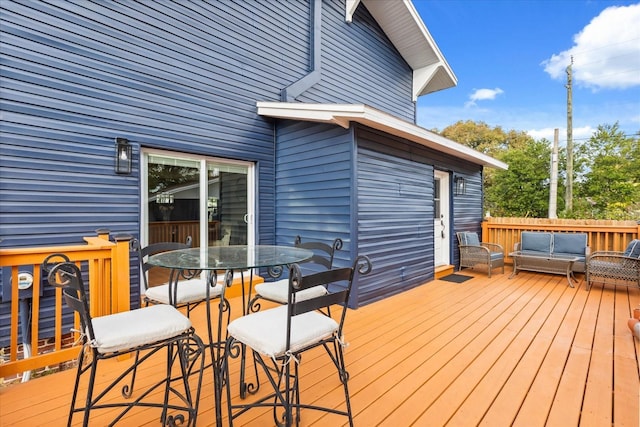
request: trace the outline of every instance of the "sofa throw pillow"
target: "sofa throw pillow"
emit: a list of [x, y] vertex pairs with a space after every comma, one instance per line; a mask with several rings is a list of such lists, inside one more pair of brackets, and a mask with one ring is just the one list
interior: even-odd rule
[[478, 246], [480, 245], [480, 241], [478, 236], [477, 233], [473, 232], [465, 232], [463, 236], [464, 236], [464, 244], [467, 245]]
[[633, 239], [629, 244], [625, 250], [623, 254], [623, 256], [633, 258], [640, 259], [640, 240], [636, 239]]

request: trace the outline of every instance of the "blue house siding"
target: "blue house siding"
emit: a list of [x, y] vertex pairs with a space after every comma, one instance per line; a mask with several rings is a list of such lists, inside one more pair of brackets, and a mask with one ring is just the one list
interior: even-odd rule
[[[273, 125], [255, 114], [256, 100], [279, 100], [280, 90], [307, 73], [309, 60], [309, 4], [305, 2], [281, 2], [265, 1], [212, 3], [198, 2], [22, 2], [1, 2], [2, 35], [0, 39], [1, 79], [0, 168], [0, 235], [2, 247], [77, 244], [100, 227], [137, 236], [140, 228], [140, 148], [146, 147], [256, 162], [259, 243], [272, 243], [275, 238]], [[114, 137], [126, 137], [134, 147], [132, 175], [114, 174]], [[132, 258], [132, 305], [138, 302], [138, 271]], [[0, 330], [8, 331], [8, 305], [0, 304]], [[49, 321], [46, 312], [41, 318], [43, 324]]]
[[[454, 233], [460, 231], [474, 231], [481, 235], [481, 223], [483, 219], [482, 205], [483, 199], [482, 187], [483, 177], [482, 169], [475, 165], [466, 165], [460, 162], [456, 175], [465, 178], [467, 187], [466, 194], [461, 196], [454, 196], [453, 211], [453, 217], [454, 221], [453, 228]], [[457, 242], [457, 237], [452, 240], [453, 245], [452, 264], [459, 266], [459, 252]]]
[[[346, 243], [335, 264], [347, 266], [357, 253], [372, 255], [375, 273], [361, 279], [354, 302], [360, 305], [423, 283], [433, 277], [433, 168], [443, 169], [467, 177], [468, 195], [453, 198], [454, 230], [477, 227], [481, 209], [481, 167], [362, 126], [345, 129], [336, 125], [265, 119], [256, 115], [256, 101], [280, 101], [283, 90], [314, 72], [294, 100], [299, 102], [365, 104], [413, 123], [416, 109], [412, 97], [412, 71], [362, 3], [358, 7], [351, 23], [345, 22], [345, 0], [290, 0], [139, 2], [35, 2], [21, 0], [0, 2], [3, 35], [0, 40], [1, 80], [0, 167], [0, 236], [4, 247], [79, 243], [99, 227], [137, 236], [140, 229], [140, 150], [147, 148], [255, 162], [257, 243], [291, 244], [296, 236], [329, 242], [339, 236]], [[133, 146], [133, 174], [124, 176], [113, 173], [114, 137], [126, 137]], [[132, 258], [132, 301], [137, 302], [138, 270]], [[312, 34], [314, 6], [321, 6], [319, 34]], [[314, 37], [319, 37], [320, 61], [314, 64]], [[8, 315], [0, 311], [1, 330]]]
[[[273, 131], [271, 125], [255, 115], [256, 99], [278, 99], [281, 88], [302, 76], [308, 67], [308, 4], [300, 1], [285, 5], [277, 2], [224, 3], [225, 7], [202, 2], [80, 3], [3, 2], [2, 73], [2, 151], [0, 189], [3, 203], [0, 232], [6, 246], [79, 242], [82, 236], [93, 234], [96, 224], [114, 231], [136, 234], [139, 228], [139, 190], [138, 167], [140, 146], [258, 162], [259, 204], [262, 213], [273, 209]], [[134, 146], [134, 172], [128, 177], [113, 174], [114, 137], [127, 137]], [[273, 216], [264, 213], [259, 220], [273, 221]], [[260, 229], [273, 230], [269, 223], [260, 223]], [[259, 238], [274, 240], [271, 232]]]
[[[346, 130], [336, 125], [278, 120], [276, 126], [276, 235], [278, 244], [290, 244], [298, 233], [305, 239], [330, 241], [337, 236], [345, 240], [345, 248], [337, 259], [348, 261], [358, 254], [367, 254], [376, 266], [371, 274], [360, 278], [352, 300], [354, 306], [362, 305], [423, 284], [434, 278], [433, 201], [433, 176], [435, 168], [466, 177], [468, 189], [466, 196], [452, 196], [454, 224], [450, 228], [462, 229], [477, 220], [481, 207], [481, 180], [480, 167], [402, 139], [361, 126]], [[353, 159], [352, 152], [357, 145], [357, 157]], [[355, 175], [350, 171], [355, 161]], [[457, 250], [452, 259], [457, 262]], [[455, 248], [455, 238], [450, 242]]]
[[452, 229], [451, 242], [453, 264], [459, 264], [459, 255], [454, 235], [455, 231], [466, 229], [473, 223], [476, 228], [480, 220], [482, 203], [481, 194], [481, 167], [408, 141], [358, 125], [355, 132], [358, 148], [357, 172], [358, 176], [358, 245], [357, 252], [370, 255], [375, 267], [374, 271], [360, 280], [358, 292], [359, 304], [368, 303], [425, 283], [434, 278], [433, 201], [433, 171], [437, 169], [450, 172], [454, 176], [464, 176], [467, 182], [467, 195], [456, 196], [452, 194], [452, 213], [453, 223], [448, 228]]
[[362, 4], [358, 5], [352, 24], [344, 21], [345, 8], [343, 0], [323, 1], [322, 18], [322, 78], [320, 82], [301, 95], [297, 100], [302, 102], [331, 103], [362, 103], [389, 113], [411, 122], [415, 119], [415, 105], [412, 101], [412, 71]]
[[350, 265], [353, 250], [351, 226], [352, 186], [351, 187], [353, 138], [350, 131], [338, 126], [289, 121], [279, 121], [277, 131], [276, 156], [276, 235], [278, 244], [291, 244], [298, 234], [305, 240], [315, 240], [324, 241], [330, 244], [335, 238], [341, 238], [344, 242], [343, 249], [336, 256], [335, 265]]
[[359, 281], [358, 296], [360, 302], [371, 302], [422, 284], [433, 279], [433, 168], [426, 164], [359, 147], [358, 154], [358, 251], [369, 256], [376, 269], [370, 274]]

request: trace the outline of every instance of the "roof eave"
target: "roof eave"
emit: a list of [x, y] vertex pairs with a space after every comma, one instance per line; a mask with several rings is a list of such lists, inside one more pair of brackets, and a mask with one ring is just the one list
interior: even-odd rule
[[419, 96], [456, 86], [457, 78], [438, 47], [415, 8], [410, 0], [392, 1], [366, 0], [346, 0], [345, 19], [349, 23], [359, 4], [363, 3], [403, 58], [413, 71], [413, 100], [417, 100]]
[[336, 124], [345, 128], [349, 127], [352, 121], [414, 142], [433, 149], [468, 161], [475, 164], [500, 169], [508, 169], [508, 165], [496, 159], [409, 122], [362, 104], [317, 104], [273, 102], [257, 102], [257, 113], [262, 116], [275, 118]]

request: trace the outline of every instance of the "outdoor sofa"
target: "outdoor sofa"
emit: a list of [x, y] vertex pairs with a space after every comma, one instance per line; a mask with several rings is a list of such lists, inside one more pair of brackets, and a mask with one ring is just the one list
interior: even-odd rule
[[586, 260], [590, 254], [590, 248], [587, 244], [587, 233], [565, 233], [537, 232], [523, 231], [521, 234], [521, 240], [515, 244], [514, 251], [523, 256], [523, 264], [518, 266], [518, 269], [543, 272], [547, 272], [548, 258], [559, 258], [564, 257], [578, 259], [572, 263], [572, 272], [584, 273]]

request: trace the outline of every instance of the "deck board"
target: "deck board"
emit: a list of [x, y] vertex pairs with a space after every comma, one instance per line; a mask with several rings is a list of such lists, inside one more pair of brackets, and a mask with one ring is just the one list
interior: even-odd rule
[[[567, 289], [562, 298], [563, 304], [559, 304], [556, 308], [560, 323], [550, 327], [539, 337], [547, 343], [546, 339], [551, 339], [548, 348], [540, 348], [536, 342], [532, 342], [531, 348], [534, 352], [528, 351], [529, 357], [533, 357], [536, 353], [541, 352], [540, 357], [530, 364], [522, 364], [511, 374], [515, 379], [523, 375], [530, 375], [534, 377], [520, 408], [513, 407], [518, 412], [513, 425], [526, 427], [544, 425], [556, 394], [557, 383], [562, 374], [580, 316], [583, 309], [587, 294], [582, 292], [574, 293]], [[506, 389], [507, 395], [510, 390]]]
[[[489, 280], [484, 272], [462, 271], [475, 278], [460, 284], [438, 280], [348, 313], [345, 336], [349, 344], [345, 355], [350, 376], [349, 386], [356, 425], [503, 426], [638, 426], [640, 421], [639, 343], [632, 336], [626, 325], [632, 309], [640, 305], [640, 289], [593, 286], [588, 292], [582, 282], [578, 288], [569, 288], [564, 276], [522, 272], [512, 279], [506, 274], [496, 274]], [[75, 371], [71, 370], [0, 389], [0, 426], [64, 425]], [[304, 356], [302, 366], [301, 395], [304, 402], [319, 402], [337, 407], [343, 407], [342, 389], [322, 352], [314, 352]], [[214, 418], [211, 374], [207, 371], [203, 383], [198, 425], [213, 426]], [[302, 411], [302, 426], [345, 425], [345, 418], [311, 411]], [[269, 409], [251, 411], [239, 419], [236, 425], [258, 426], [274, 424]], [[148, 408], [135, 411], [122, 425], [158, 425], [157, 413]], [[144, 368], [140, 384], [158, 376], [163, 365], [159, 362]], [[110, 361], [106, 372], [98, 381], [104, 382], [112, 371], [123, 368], [127, 362]], [[203, 312], [196, 312], [193, 319], [198, 332], [204, 336]], [[96, 413], [91, 425], [101, 425], [107, 422], [109, 415]], [[237, 377], [238, 365], [231, 364], [232, 377]], [[240, 399], [234, 386], [231, 399]]]

